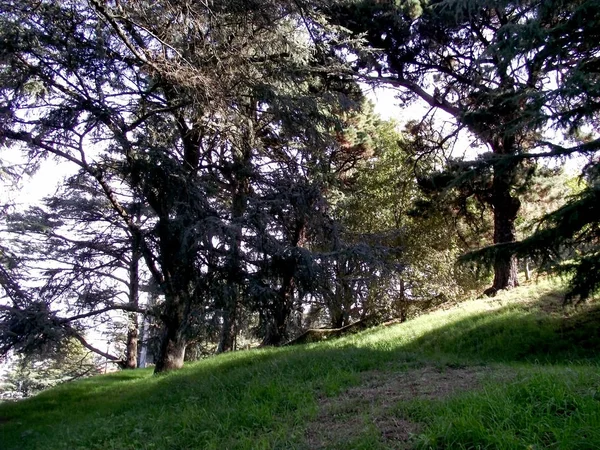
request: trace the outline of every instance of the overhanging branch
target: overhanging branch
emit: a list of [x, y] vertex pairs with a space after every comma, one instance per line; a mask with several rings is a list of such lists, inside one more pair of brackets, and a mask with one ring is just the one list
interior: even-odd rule
[[88, 343], [81, 335], [73, 330], [70, 330], [70, 335], [74, 338], [81, 343], [81, 345], [92, 352], [97, 354], [103, 357], [112, 362], [116, 363], [120, 365], [124, 363], [123, 359], [116, 356], [112, 355], [97, 348]]
[[126, 304], [124, 305], [115, 305], [96, 310], [66, 318], [61, 318], [56, 321], [59, 323], [69, 323], [74, 321], [96, 316], [110, 311], [118, 311], [133, 312], [145, 315], [151, 314], [149, 312], [141, 308]]

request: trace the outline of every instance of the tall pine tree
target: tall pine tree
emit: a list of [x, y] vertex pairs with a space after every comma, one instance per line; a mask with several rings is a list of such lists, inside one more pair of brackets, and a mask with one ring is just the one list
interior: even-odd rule
[[[374, 83], [384, 83], [400, 89], [404, 100], [421, 99], [434, 111], [441, 110], [454, 119], [455, 129], [440, 136], [440, 144], [446, 142], [461, 129], [468, 131], [472, 139], [488, 151], [490, 155], [473, 168], [488, 170], [491, 176], [488, 201], [494, 214], [494, 244], [502, 247], [516, 241], [515, 223], [521, 204], [514, 187], [519, 180], [521, 162], [537, 152], [550, 148], [547, 157], [579, 151], [593, 152], [597, 147], [593, 137], [591, 143], [568, 150], [556, 145], [561, 140], [548, 131], [565, 132], [574, 139], [572, 131], [595, 117], [598, 95], [596, 68], [598, 38], [597, 34], [598, 2], [588, 0], [566, 1], [414, 0], [384, 2], [366, 0], [334, 2], [325, 7], [331, 20], [363, 36], [369, 48], [356, 48], [355, 73], [364, 80]], [[494, 252], [493, 263], [495, 277], [491, 292], [518, 285], [516, 254], [508, 252]]]

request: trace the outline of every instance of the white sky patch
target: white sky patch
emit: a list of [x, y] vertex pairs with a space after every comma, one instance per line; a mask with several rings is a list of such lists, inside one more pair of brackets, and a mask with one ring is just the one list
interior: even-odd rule
[[[21, 211], [28, 207], [41, 203], [42, 199], [55, 194], [66, 178], [76, 173], [77, 167], [72, 163], [64, 161], [58, 161], [54, 159], [48, 159], [40, 162], [38, 170], [29, 175], [25, 173], [15, 182], [8, 178], [1, 180], [2, 189], [0, 193], [0, 202], [14, 204], [15, 208]], [[18, 173], [22, 171], [26, 162], [25, 157], [14, 149], [11, 156], [7, 155], [8, 151], [5, 148], [0, 154], [4, 165], [9, 166]]]
[[[402, 129], [409, 121], [422, 119], [431, 108], [424, 100], [415, 101], [404, 107], [397, 97], [399, 90], [385, 86], [374, 88], [365, 84], [360, 85], [369, 100], [374, 103], [376, 113], [386, 120], [396, 120]], [[476, 140], [468, 132], [463, 130], [459, 135], [454, 147], [452, 156], [467, 159], [474, 159], [479, 155], [491, 150], [478, 144]], [[552, 168], [563, 167], [566, 172], [575, 176], [580, 174], [583, 166], [588, 162], [586, 156], [574, 155], [564, 159], [554, 158], [544, 158], [541, 163]], [[454, 121], [453, 117], [438, 108], [435, 112], [436, 119], [440, 124], [440, 128]], [[566, 146], [570, 144], [564, 141], [557, 133], [551, 132], [548, 137], [550, 141]]]
[[[0, 179], [0, 204], [11, 204], [13, 212], [24, 212], [30, 207], [42, 204], [44, 198], [55, 195], [59, 190], [67, 178], [76, 174], [79, 168], [75, 163], [55, 158], [49, 158], [39, 162], [39, 168], [31, 174], [24, 173], [27, 157], [19, 148], [1, 148], [0, 157], [3, 165], [11, 168], [14, 172], [23, 174], [16, 181], [9, 178]], [[97, 323], [89, 322], [90, 327], [84, 335], [90, 344], [108, 353], [114, 352], [114, 345], [111, 338], [106, 338], [108, 322], [116, 323], [124, 320], [121, 314], [113, 313], [106, 315], [104, 319]], [[0, 378], [13, 368], [12, 361], [9, 357], [5, 363], [0, 361]], [[140, 292], [140, 304], [143, 304], [146, 296]], [[127, 277], [126, 271], [120, 270], [117, 275]]]

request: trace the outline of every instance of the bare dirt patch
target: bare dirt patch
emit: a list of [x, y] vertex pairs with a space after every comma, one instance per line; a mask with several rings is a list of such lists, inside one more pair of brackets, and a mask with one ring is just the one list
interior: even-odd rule
[[318, 416], [315, 422], [310, 424], [307, 430], [307, 440], [311, 449], [332, 448], [349, 441], [374, 428], [379, 435], [379, 440], [385, 443], [389, 448], [406, 449], [411, 447], [412, 436], [419, 432], [421, 425], [402, 418], [396, 417], [390, 411], [400, 401], [416, 399], [443, 399], [457, 393], [479, 388], [484, 378], [489, 377], [509, 379], [515, 375], [504, 370], [500, 373], [489, 367], [481, 366], [458, 368], [427, 366], [421, 368], [400, 372], [373, 371], [365, 372], [363, 376], [363, 383], [349, 389], [340, 396], [322, 399]]
[[458, 368], [428, 366], [422, 368], [396, 373], [374, 371], [365, 373], [366, 384], [349, 389], [347, 395], [363, 398], [368, 402], [385, 403], [395, 403], [402, 400], [408, 400], [418, 398], [433, 398], [438, 399], [447, 397], [457, 392], [464, 391], [478, 387], [483, 376], [491, 374], [492, 368], [481, 366]]

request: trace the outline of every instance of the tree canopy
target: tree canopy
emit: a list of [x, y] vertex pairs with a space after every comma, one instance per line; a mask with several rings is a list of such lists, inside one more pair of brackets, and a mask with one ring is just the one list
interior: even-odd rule
[[[494, 213], [494, 243], [497, 247], [511, 247], [516, 240], [515, 226], [521, 203], [514, 186], [519, 183], [522, 161], [547, 157], [561, 157], [576, 153], [587, 155], [597, 152], [598, 144], [594, 122], [597, 117], [598, 89], [594, 66], [597, 60], [597, 40], [598, 1], [517, 1], [490, 1], [441, 0], [428, 2], [412, 1], [381, 2], [377, 1], [349, 1], [332, 3], [327, 9], [333, 21], [364, 37], [366, 44], [350, 49], [356, 56], [355, 73], [367, 82], [383, 82], [400, 89], [402, 98], [408, 100], [419, 98], [428, 104], [432, 111], [442, 111], [454, 119], [455, 129], [438, 134], [437, 146], [447, 144], [463, 129], [469, 132], [471, 139], [484, 147], [487, 152], [458, 178], [450, 177], [440, 188], [452, 187], [470, 178], [472, 173], [487, 170], [490, 176], [485, 199]], [[493, 255], [495, 277], [492, 290], [509, 288], [517, 284], [517, 263], [514, 251], [495, 251]], [[574, 144], [564, 146], [563, 139]]]
[[[217, 315], [223, 327], [219, 347], [223, 352], [232, 348], [243, 297], [249, 297], [269, 274], [271, 287], [282, 294], [272, 301], [289, 303], [293, 281], [306, 268], [280, 257], [297, 247], [305, 231], [302, 216], [327, 217], [320, 198], [327, 186], [330, 155], [338, 146], [334, 133], [341, 125], [336, 115], [359, 104], [361, 94], [354, 81], [335, 70], [343, 61], [326, 47], [330, 35], [316, 17], [293, 2], [214, 2], [207, 4], [192, 2], [25, 2], [2, 2], [2, 70], [3, 124], [0, 133], [5, 145], [45, 157], [60, 157], [76, 165], [82, 177], [99, 189], [142, 259], [163, 298], [158, 312], [164, 333], [156, 371], [181, 367], [187, 342]], [[11, 296], [12, 304], [3, 310], [7, 323], [37, 308], [51, 310], [50, 301], [37, 296]], [[290, 237], [276, 223], [294, 209], [297, 213]], [[128, 205], [133, 199], [145, 206], [148, 218], [142, 224]], [[97, 304], [86, 302], [86, 316], [101, 312]], [[264, 272], [275, 261], [290, 268]], [[282, 327], [290, 311], [286, 311], [275, 327]]]
[[[219, 352], [234, 350], [240, 337], [257, 338], [264, 345], [281, 345], [315, 322], [339, 328], [366, 317], [406, 313], [406, 302], [446, 298], [478, 285], [477, 273], [453, 265], [459, 255], [491, 265], [495, 275], [489, 293], [518, 285], [518, 258], [528, 257], [572, 275], [570, 297], [586, 298], [598, 290], [598, 60], [600, 1], [510, 1], [470, 0], [392, 1], [356, 0], [307, 2], [294, 0], [214, 1], [170, 0], [150, 1], [0, 0], [0, 144], [3, 152], [20, 152], [31, 164], [54, 159], [70, 163], [76, 173], [46, 204], [4, 215], [0, 256], [0, 352], [56, 349], [73, 338], [89, 350], [104, 353], [85, 339], [89, 323], [121, 320], [127, 327], [126, 355], [102, 355], [128, 367], [135, 367], [139, 324], [151, 322], [160, 330], [156, 373], [182, 367], [186, 348], [208, 337]], [[536, 176], [551, 174], [538, 163], [572, 155], [588, 157], [582, 190], [545, 217], [534, 232], [519, 236], [518, 228]], [[392, 87], [406, 108], [418, 99], [430, 108], [424, 117], [415, 117], [401, 133], [394, 123], [379, 120], [363, 97], [364, 85]], [[461, 146], [479, 149], [470, 160], [456, 155]], [[150, 291], [157, 301], [149, 305], [139, 296]]]

